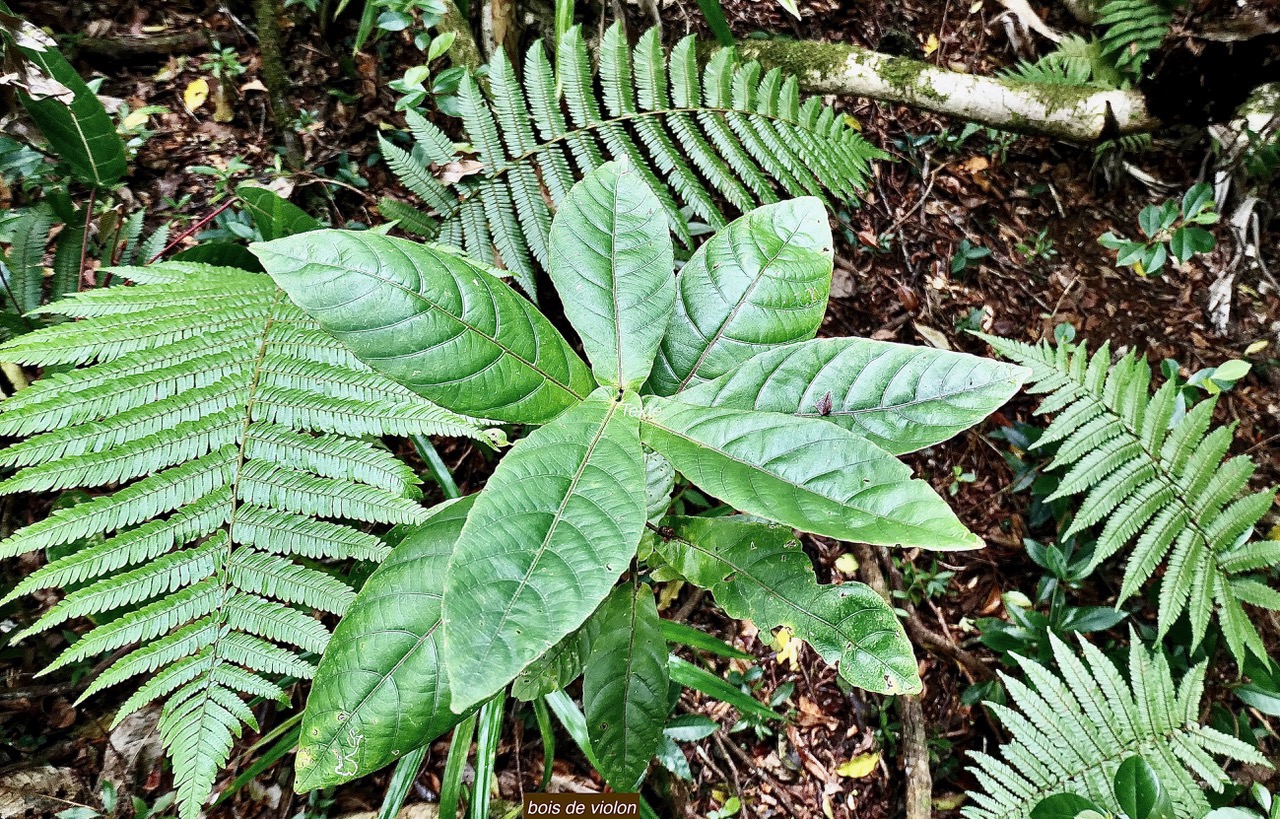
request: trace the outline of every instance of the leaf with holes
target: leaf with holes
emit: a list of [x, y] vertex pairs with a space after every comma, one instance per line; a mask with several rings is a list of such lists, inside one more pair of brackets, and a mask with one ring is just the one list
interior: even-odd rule
[[751, 620], [761, 631], [785, 627], [809, 644], [851, 684], [873, 692], [891, 694], [916, 693], [922, 689], [910, 644], [892, 608], [866, 584], [819, 585], [808, 558], [789, 529], [736, 519], [675, 517], [663, 521], [673, 534], [656, 545], [660, 556], [691, 583], [711, 591], [718, 605], [731, 617]]

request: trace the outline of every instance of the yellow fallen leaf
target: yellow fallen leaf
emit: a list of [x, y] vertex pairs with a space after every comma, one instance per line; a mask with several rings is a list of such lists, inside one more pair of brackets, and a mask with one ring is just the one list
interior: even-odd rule
[[844, 121], [846, 125], [856, 131], [861, 132], [862, 128], [861, 122], [855, 117], [848, 114], [844, 114]]
[[205, 103], [209, 95], [209, 83], [203, 78], [197, 78], [188, 84], [183, 93], [183, 102], [188, 111], [193, 113]]
[[839, 766], [836, 772], [841, 776], [852, 778], [863, 778], [869, 775], [878, 765], [881, 756], [879, 752], [871, 752], [856, 756]]
[[981, 10], [983, 6], [983, 0], [976, 0], [969, 6], [969, 13], [975, 13]]
[[858, 559], [851, 553], [844, 553], [836, 560], [835, 565], [837, 570], [846, 575], [855, 575], [859, 567]]
[[786, 627], [779, 629], [773, 640], [773, 646], [777, 652], [777, 662], [780, 664], [787, 663], [792, 671], [799, 671], [799, 659], [798, 654], [802, 641], [796, 638], [791, 630]]
[[1267, 348], [1269, 344], [1268, 340], [1263, 339], [1252, 343], [1245, 349], [1245, 355], [1254, 355], [1261, 352]]
[[122, 126], [129, 131], [140, 127], [146, 124], [150, 116], [150, 112], [144, 108], [133, 111], [127, 115], [122, 122]]
[[930, 34], [923, 47], [923, 52], [926, 57], [938, 50], [940, 43], [936, 34]]
[[1268, 540], [1280, 540], [1280, 524], [1277, 524], [1269, 531], [1267, 536]]

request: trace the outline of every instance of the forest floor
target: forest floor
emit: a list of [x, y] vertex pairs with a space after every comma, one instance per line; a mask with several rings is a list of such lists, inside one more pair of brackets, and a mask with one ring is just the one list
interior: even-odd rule
[[[1280, 435], [1280, 292], [1268, 276], [1242, 265], [1225, 332], [1216, 331], [1208, 317], [1209, 287], [1240, 251], [1221, 227], [1216, 251], [1153, 279], [1114, 266], [1114, 254], [1096, 241], [1107, 230], [1133, 235], [1141, 207], [1180, 194], [1195, 182], [1210, 149], [1206, 139], [1173, 134], [1125, 160], [1166, 187], [1156, 190], [1126, 172], [1109, 176], [1096, 166], [1093, 149], [981, 130], [961, 140], [962, 124], [893, 105], [844, 98], [835, 102], [895, 161], [877, 163], [865, 198], [840, 214], [833, 299], [822, 332], [987, 352], [966, 328], [1032, 341], [1068, 323], [1084, 338], [1178, 362], [1184, 375], [1251, 353], [1254, 371], [1220, 400], [1217, 420], [1238, 422], [1235, 450], [1261, 460], [1259, 482], [1280, 482], [1280, 468], [1272, 455]], [[86, 47], [77, 59], [81, 68], [106, 77], [100, 92], [130, 106], [161, 105], [124, 194], [148, 208], [148, 225], [169, 221], [177, 232], [210, 213], [237, 181], [256, 177], [314, 208], [335, 225], [377, 223], [377, 196], [403, 192], [375, 155], [380, 124], [399, 121], [387, 82], [401, 75], [409, 51], [386, 43], [352, 57], [348, 43], [354, 20], [342, 18], [323, 36], [300, 4], [286, 33], [295, 107], [306, 112], [302, 136], [306, 172], [280, 172], [252, 33], [223, 5], [196, 2], [52, 4], [30, 0], [14, 7], [58, 33], [83, 32], [102, 39], [202, 31], [235, 54], [246, 71], [230, 78], [226, 116], [214, 117], [214, 99], [190, 114], [182, 99], [192, 80], [208, 76], [204, 47], [187, 55], [102, 57]], [[875, 819], [902, 815], [903, 779], [897, 711], [884, 701], [841, 689], [833, 672], [805, 647], [791, 659], [748, 625], [726, 620], [686, 589], [669, 589], [665, 610], [753, 654], [755, 662], [719, 665], [748, 679], [761, 700], [781, 695], [795, 717], [787, 724], [732, 731], [728, 708], [687, 695], [683, 707], [718, 718], [726, 729], [689, 749], [693, 783], [672, 782], [667, 811], [674, 816], [704, 816], [738, 793], [746, 815]], [[974, 619], [1003, 614], [1002, 594], [1016, 590], [1031, 597], [1040, 572], [1023, 550], [1022, 537], [1051, 537], [1052, 526], [1030, 524], [1028, 494], [1010, 492], [1009, 445], [991, 435], [1005, 425], [1030, 419], [1034, 401], [1022, 395], [984, 425], [910, 459], [914, 467], [952, 500], [962, 520], [988, 541], [986, 550], [940, 555], [910, 552], [892, 558], [921, 619], [995, 671], [999, 660], [975, 640]], [[926, 54], [936, 63], [987, 74], [1015, 60], [994, 0], [934, 2], [923, 0], [801, 0], [802, 23], [769, 2], [725, 0], [726, 13], [739, 37], [763, 31]], [[85, 790], [64, 798], [92, 800], [93, 783], [106, 763], [135, 778], [129, 787], [150, 802], [170, 786], [149, 754], [132, 763], [136, 740], [106, 732], [111, 698], [74, 708], [74, 683], [30, 687], [43, 650], [0, 652], [0, 671], [27, 694], [17, 698], [0, 687], [0, 769], [36, 762], [72, 769]], [[966, 786], [965, 753], [989, 747], [999, 736], [990, 715], [960, 698], [981, 673], [919, 649], [937, 815], [952, 815]], [[291, 817], [307, 805], [290, 789], [290, 757], [285, 756], [209, 816]], [[499, 764], [499, 791], [508, 800], [537, 787], [543, 753], [536, 729], [509, 720]], [[336, 790], [329, 816], [377, 808], [388, 777], [386, 771]], [[480, 487], [493, 467], [468, 444], [448, 443], [441, 450], [465, 493]], [[811, 537], [805, 542], [824, 582], [847, 577], [846, 545]], [[557, 786], [595, 788], [599, 784], [565, 737], [555, 769]], [[696, 2], [681, 0], [663, 11], [666, 38], [702, 30]], [[435, 744], [409, 801], [430, 801], [438, 790], [446, 743]], [[962, 240], [991, 252], [957, 274], [951, 260]], [[1082, 602], [1109, 606], [1117, 589], [1099, 585]], [[1280, 272], [1277, 244], [1264, 234], [1265, 264]], [[224, 782], [244, 771], [252, 756], [236, 756]], [[247, 20], [247, 4], [228, 4]]]

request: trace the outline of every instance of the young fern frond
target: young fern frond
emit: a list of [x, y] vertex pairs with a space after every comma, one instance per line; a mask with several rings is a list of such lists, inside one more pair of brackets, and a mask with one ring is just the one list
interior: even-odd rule
[[1204, 399], [1174, 423], [1177, 385], [1169, 381], [1150, 395], [1151, 368], [1131, 352], [1113, 364], [1107, 344], [1090, 356], [1084, 345], [1052, 347], [1047, 341], [1035, 346], [983, 335], [1001, 355], [1032, 369], [1033, 392], [1047, 394], [1037, 412], [1056, 416], [1036, 446], [1059, 445], [1050, 468], [1068, 468], [1053, 498], [1085, 494], [1065, 537], [1102, 524], [1093, 559], [1094, 567], [1132, 541], [1120, 594], [1121, 600], [1136, 593], [1162, 563], [1165, 567], [1159, 590], [1159, 632], [1165, 634], [1184, 611], [1191, 623], [1192, 648], [1202, 640], [1215, 610], [1231, 653], [1240, 662], [1249, 650], [1265, 661], [1266, 649], [1243, 604], [1280, 610], [1280, 594], [1255, 573], [1280, 564], [1280, 541], [1249, 542], [1255, 527], [1275, 500], [1275, 490], [1246, 492], [1255, 465], [1247, 456], [1226, 457], [1232, 438], [1232, 427], [1210, 428], [1216, 398]]
[[1041, 57], [1034, 62], [1020, 61], [1013, 67], [1000, 71], [1001, 76], [1026, 82], [1048, 85], [1087, 86], [1102, 88], [1115, 88], [1120, 86], [1123, 80], [1109, 59], [1103, 55], [1101, 43], [1076, 36], [1068, 36], [1063, 39], [1055, 50]]
[[1166, 658], [1158, 652], [1149, 652], [1136, 640], [1130, 644], [1127, 682], [1118, 667], [1094, 646], [1082, 639], [1083, 661], [1064, 643], [1050, 634], [1058, 674], [1029, 659], [1017, 658], [1027, 682], [1002, 674], [1014, 707], [988, 704], [1011, 734], [1011, 741], [1000, 747], [999, 758], [974, 751], [972, 771], [981, 788], [968, 794], [972, 803], [961, 810], [968, 819], [1024, 819], [1043, 798], [1059, 793], [1076, 793], [1120, 815], [1111, 784], [1117, 768], [1128, 756], [1139, 755], [1156, 770], [1161, 784], [1168, 790], [1177, 816], [1187, 819], [1204, 816], [1210, 809], [1200, 782], [1218, 792], [1230, 781], [1214, 757], [1222, 757], [1247, 763], [1267, 765], [1265, 757], [1245, 743], [1198, 722], [1206, 668], [1203, 663], [1191, 669], [1176, 685]]
[[309, 677], [329, 635], [311, 609], [341, 614], [354, 594], [345, 583], [305, 561], [323, 559], [380, 559], [387, 549], [378, 538], [346, 522], [405, 523], [422, 519], [413, 471], [368, 438], [389, 434], [482, 436], [481, 423], [443, 410], [368, 368], [321, 330], [264, 275], [199, 265], [174, 263], [115, 272], [140, 284], [85, 292], [44, 309], [74, 320], [19, 337], [0, 348], [5, 360], [44, 365], [88, 365], [43, 379], [0, 404], [0, 435], [30, 437], [0, 453], [0, 463], [18, 470], [0, 485], [0, 493], [104, 486], [107, 492], [21, 529], [0, 543], [0, 559], [56, 547], [64, 554], [25, 578], [3, 600], [49, 588], [71, 587], [65, 597], [19, 635], [18, 639], [79, 617], [117, 614], [91, 630], [42, 673], [137, 644], [93, 681], [84, 697], [137, 676], [148, 678], [115, 719], [163, 697], [161, 731], [173, 762], [182, 817], [195, 817], [243, 724], [255, 725], [242, 695], [281, 698], [280, 677]]
[[[835, 112], [811, 99], [801, 105], [797, 81], [775, 70], [763, 73], [757, 63], [738, 64], [731, 50], [718, 51], [699, 77], [693, 37], [683, 39], [665, 59], [656, 28], [647, 32], [632, 51], [622, 29], [616, 25], [607, 31], [600, 48], [599, 91], [590, 69], [591, 62], [579, 29], [572, 29], [558, 47], [554, 71], [540, 43], [528, 50], [520, 80], [501, 50], [488, 65], [488, 93], [468, 76], [458, 91], [466, 134], [484, 166], [482, 173], [449, 184], [434, 177], [428, 166], [453, 161], [454, 145], [439, 129], [413, 113], [406, 115], [415, 143], [411, 152], [383, 139], [383, 155], [399, 178], [440, 219], [436, 240], [464, 248], [471, 257], [490, 264], [499, 259], [526, 291], [533, 292], [534, 264], [545, 267], [551, 216], [576, 180], [610, 159], [629, 159], [659, 198], [675, 236], [688, 247], [692, 242], [692, 218], [718, 229], [727, 223], [720, 200], [744, 211], [783, 196], [818, 195], [844, 202], [858, 194], [871, 160], [887, 156], [869, 144]], [[393, 204], [391, 214], [421, 235], [424, 223]]]
[[1098, 8], [1096, 25], [1106, 29], [1100, 39], [1101, 55], [1112, 60], [1117, 70], [1134, 79], [1140, 78], [1146, 61], [1159, 47], [1168, 33], [1173, 17], [1171, 0], [1109, 0]]

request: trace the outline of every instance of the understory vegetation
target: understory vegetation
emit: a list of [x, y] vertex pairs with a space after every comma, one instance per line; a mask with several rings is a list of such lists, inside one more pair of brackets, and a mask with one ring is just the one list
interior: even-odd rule
[[[1202, 2], [1151, 0], [1004, 5], [1001, 22], [1019, 58], [977, 74], [934, 35], [822, 62], [832, 46], [779, 37], [784, 14], [811, 21], [824, 3], [641, 3], [635, 10], [558, 0], [546, 9], [432, 0], [257, 1], [234, 24], [254, 37], [244, 53], [200, 32], [166, 34], [166, 65], [138, 84], [171, 82], [184, 114], [142, 99], [112, 99], [63, 54], [147, 54], [146, 2], [120, 43], [94, 29], [51, 33], [37, 10], [0, 4], [3, 90], [17, 107], [0, 139], [0, 373], [0, 659], [13, 683], [0, 691], [0, 745], [31, 760], [0, 770], [0, 800], [21, 792], [12, 815], [342, 817], [353, 802], [389, 819], [413, 802], [468, 819], [519, 815], [521, 795], [545, 791], [635, 793], [639, 816], [1237, 819], [1280, 816], [1271, 796], [1280, 700], [1275, 348], [1280, 319], [1268, 237], [1280, 94], [1266, 85], [1176, 122], [1159, 96], [1196, 25], [1229, 32], [1265, 80], [1280, 21], [1215, 17]], [[1005, 202], [1041, 202], [1064, 225], [1076, 207], [1047, 160], [1004, 191], [986, 178], [1033, 138], [1043, 153], [1075, 151], [1096, 174], [1080, 191], [1147, 183], [1136, 206], [1087, 234], [1024, 221], [1025, 203], [973, 230], [964, 213], [983, 205], [952, 173]], [[362, 97], [387, 97], [356, 149], [323, 151], [324, 116], [294, 104], [290, 73], [311, 71], [282, 45], [314, 30], [358, 85], [319, 81], [329, 114], [355, 123]], [[208, 160], [183, 169], [201, 185], [141, 198], [131, 188], [154, 157], [155, 122], [181, 120]], [[1192, 179], [1168, 185], [1138, 167], [1167, 128], [1199, 151]], [[253, 95], [266, 145], [232, 158], [207, 148]], [[936, 134], [872, 128], [922, 111], [962, 118]], [[1197, 329], [1169, 314], [1124, 326], [1164, 286]], [[1165, 359], [1147, 347], [1185, 334], [1212, 362]], [[954, 303], [995, 270], [1022, 289]], [[65, 742], [20, 732], [22, 719], [80, 733]], [[965, 235], [931, 255], [910, 244], [954, 227]], [[736, 41], [754, 14], [767, 46]], [[86, 763], [94, 786], [57, 793]], [[691, 21], [679, 37], [666, 17], [677, 6]], [[876, 316], [888, 293], [900, 318]], [[936, 182], [960, 203], [930, 199]], [[154, 762], [141, 785], [127, 770]], [[842, 94], [883, 101], [857, 109]]]

